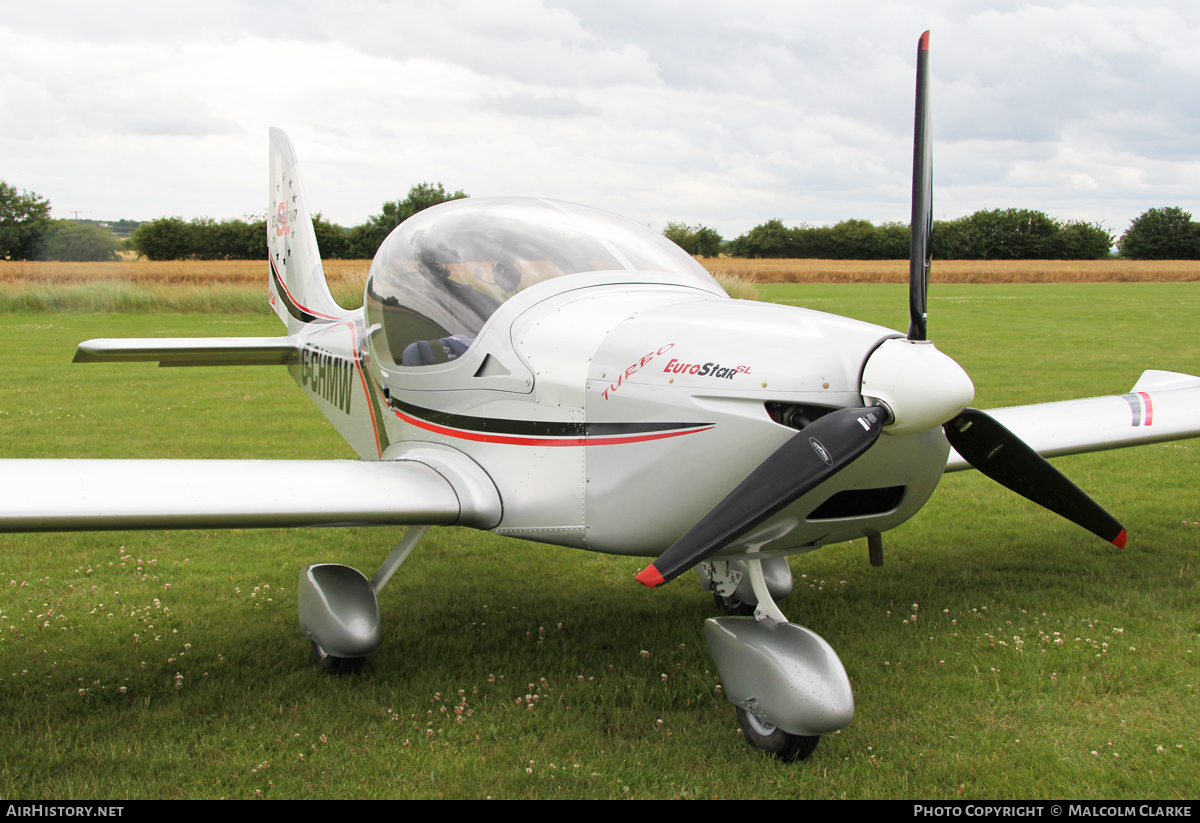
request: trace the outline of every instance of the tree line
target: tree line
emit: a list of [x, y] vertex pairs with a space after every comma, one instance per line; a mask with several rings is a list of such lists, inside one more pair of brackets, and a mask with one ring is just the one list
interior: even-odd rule
[[[139, 224], [128, 239], [121, 242], [109, 229], [94, 223], [51, 219], [49, 200], [31, 192], [20, 192], [0, 180], [0, 260], [115, 260], [119, 250], [131, 250], [148, 259], [252, 260], [267, 259], [266, 218], [250, 217], [217, 221], [209, 218], [164, 217]], [[933, 254], [936, 259], [997, 260], [1042, 259], [1082, 260], [1109, 258], [1115, 236], [1096, 223], [1057, 220], [1039, 211], [1024, 209], [995, 209], [934, 223]], [[876, 225], [866, 220], [844, 220], [831, 226], [786, 226], [775, 218], [727, 242], [714, 228], [670, 222], [662, 233], [690, 254], [707, 257], [792, 258], [881, 260], [909, 258], [909, 229], [906, 223], [893, 222]], [[432, 205], [469, 196], [461, 190], [448, 192], [441, 183], [422, 183], [412, 187], [405, 198], [383, 203], [380, 213], [349, 229], [314, 215], [313, 223], [322, 257], [329, 259], [371, 259], [386, 236], [406, 218]], [[1118, 241], [1121, 257], [1130, 259], [1200, 259], [1200, 224], [1180, 207], [1151, 208], [1138, 216]]]
[[[207, 218], [197, 218], [185, 223], [181, 218], [163, 218], [141, 224], [129, 240], [130, 249], [151, 260], [190, 259], [267, 259], [266, 219], [252, 219], [215, 221]], [[468, 197], [462, 190], [447, 192], [442, 183], [422, 183], [411, 187], [405, 199], [385, 202], [379, 214], [372, 215], [362, 224], [347, 228], [325, 220], [319, 212], [312, 219], [321, 256], [326, 259], [370, 259], [391, 231], [410, 216], [426, 208], [446, 201]]]
[[47, 259], [62, 260], [114, 260], [122, 244], [109, 229], [94, 224], [51, 219], [49, 201], [33, 192], [19, 191], [0, 180], [0, 259], [23, 260]]
[[[127, 241], [118, 240], [110, 229], [88, 222], [50, 219], [50, 201], [32, 192], [20, 192], [0, 180], [0, 259], [91, 261], [116, 260], [120, 250], [131, 250], [150, 260], [267, 260], [266, 220], [262, 217], [220, 220], [197, 218], [187, 221], [179, 217], [163, 217], [138, 224]], [[405, 198], [383, 203], [380, 213], [370, 217], [362, 224], [347, 228], [325, 220], [319, 212], [312, 217], [321, 256], [327, 259], [371, 259], [387, 235], [408, 217], [432, 205], [469, 196], [461, 190], [448, 192], [441, 183], [422, 183], [411, 187]]]
[[[961, 218], [933, 222], [933, 256], [937, 259], [980, 260], [1057, 259], [1064, 260], [1109, 259], [1115, 236], [1097, 223], [1055, 219], [1040, 211], [1024, 209], [981, 210]], [[714, 229], [670, 222], [663, 234], [693, 255], [753, 258], [795, 258], [877, 260], [909, 259], [909, 224], [893, 222], [876, 225], [866, 220], [843, 220], [831, 226], [799, 225], [791, 228], [775, 218], [727, 242]], [[1152, 208], [1138, 216], [1117, 243], [1122, 259], [1200, 259], [1200, 223], [1194, 222], [1190, 213], [1178, 207]]]
[[[934, 258], [972, 260], [1063, 259], [1103, 259], [1110, 256], [1114, 236], [1099, 225], [1080, 221], [1058, 221], [1039, 211], [1022, 209], [980, 210], [955, 220], [934, 221], [932, 238]], [[908, 223], [885, 223], [877, 226], [866, 220], [845, 220], [827, 228], [804, 225], [789, 229], [779, 221], [770, 221], [731, 241], [728, 254], [741, 257], [789, 257], [868, 260], [907, 259], [910, 253], [910, 235]]]

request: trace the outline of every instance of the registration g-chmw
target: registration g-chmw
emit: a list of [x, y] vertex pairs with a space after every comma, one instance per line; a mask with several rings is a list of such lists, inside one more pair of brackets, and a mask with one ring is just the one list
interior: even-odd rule
[[351, 411], [354, 365], [351, 361], [315, 346], [306, 346], [301, 350], [299, 359], [300, 379], [301, 386], [308, 389], [347, 414]]

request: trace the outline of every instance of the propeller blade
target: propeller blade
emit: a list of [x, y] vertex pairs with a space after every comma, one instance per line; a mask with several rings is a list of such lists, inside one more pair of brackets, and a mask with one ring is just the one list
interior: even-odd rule
[[918, 51], [917, 67], [911, 221], [910, 228], [910, 321], [907, 339], [915, 341], [926, 341], [927, 301], [928, 282], [932, 252], [933, 207], [932, 198], [932, 139], [929, 88], [929, 30], [920, 36]]
[[660, 586], [685, 572], [755, 526], [761, 523], [853, 462], [877, 441], [886, 418], [886, 412], [880, 405], [866, 408], [846, 408], [824, 415], [797, 433], [771, 455], [693, 527], [636, 577], [638, 581], [650, 587]]
[[1056, 513], [1121, 548], [1125, 548], [1127, 536], [1122, 525], [1046, 460], [991, 416], [979, 410], [968, 408], [943, 427], [950, 443], [969, 464], [985, 475], [1020, 495]]

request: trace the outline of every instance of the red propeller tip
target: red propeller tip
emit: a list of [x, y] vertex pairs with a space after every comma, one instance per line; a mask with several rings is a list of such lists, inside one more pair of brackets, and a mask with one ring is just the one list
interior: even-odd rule
[[639, 573], [636, 577], [637, 581], [648, 587], [656, 587], [664, 583], [665, 579], [652, 563]]
[[1127, 539], [1127, 533], [1123, 528], [1117, 537], [1110, 542], [1114, 545], [1122, 549], [1126, 547]]

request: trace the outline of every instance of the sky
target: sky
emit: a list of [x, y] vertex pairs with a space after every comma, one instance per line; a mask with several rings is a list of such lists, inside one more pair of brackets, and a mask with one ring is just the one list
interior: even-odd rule
[[931, 30], [935, 217], [951, 218], [990, 208], [1033, 208], [1059, 218], [1099, 222], [1118, 235], [1147, 207], [1180, 206], [1200, 216], [1200, 4], [1185, 2], [1008, 3], [938, 0], [917, 3], [669, 0], [506, 0], [415, 2], [291, 2], [109, 3], [42, 1], [8, 5], [0, 22], [0, 180], [49, 198], [56, 217], [145, 220], [163, 216], [230, 218], [266, 211], [267, 127], [288, 131], [299, 156], [311, 209], [347, 227], [361, 222], [417, 183], [433, 180], [474, 195], [531, 195], [584, 203], [617, 212], [659, 230], [670, 220], [711, 226], [729, 239], [769, 219], [818, 225], [849, 218], [908, 222], [916, 48], [921, 31]]

